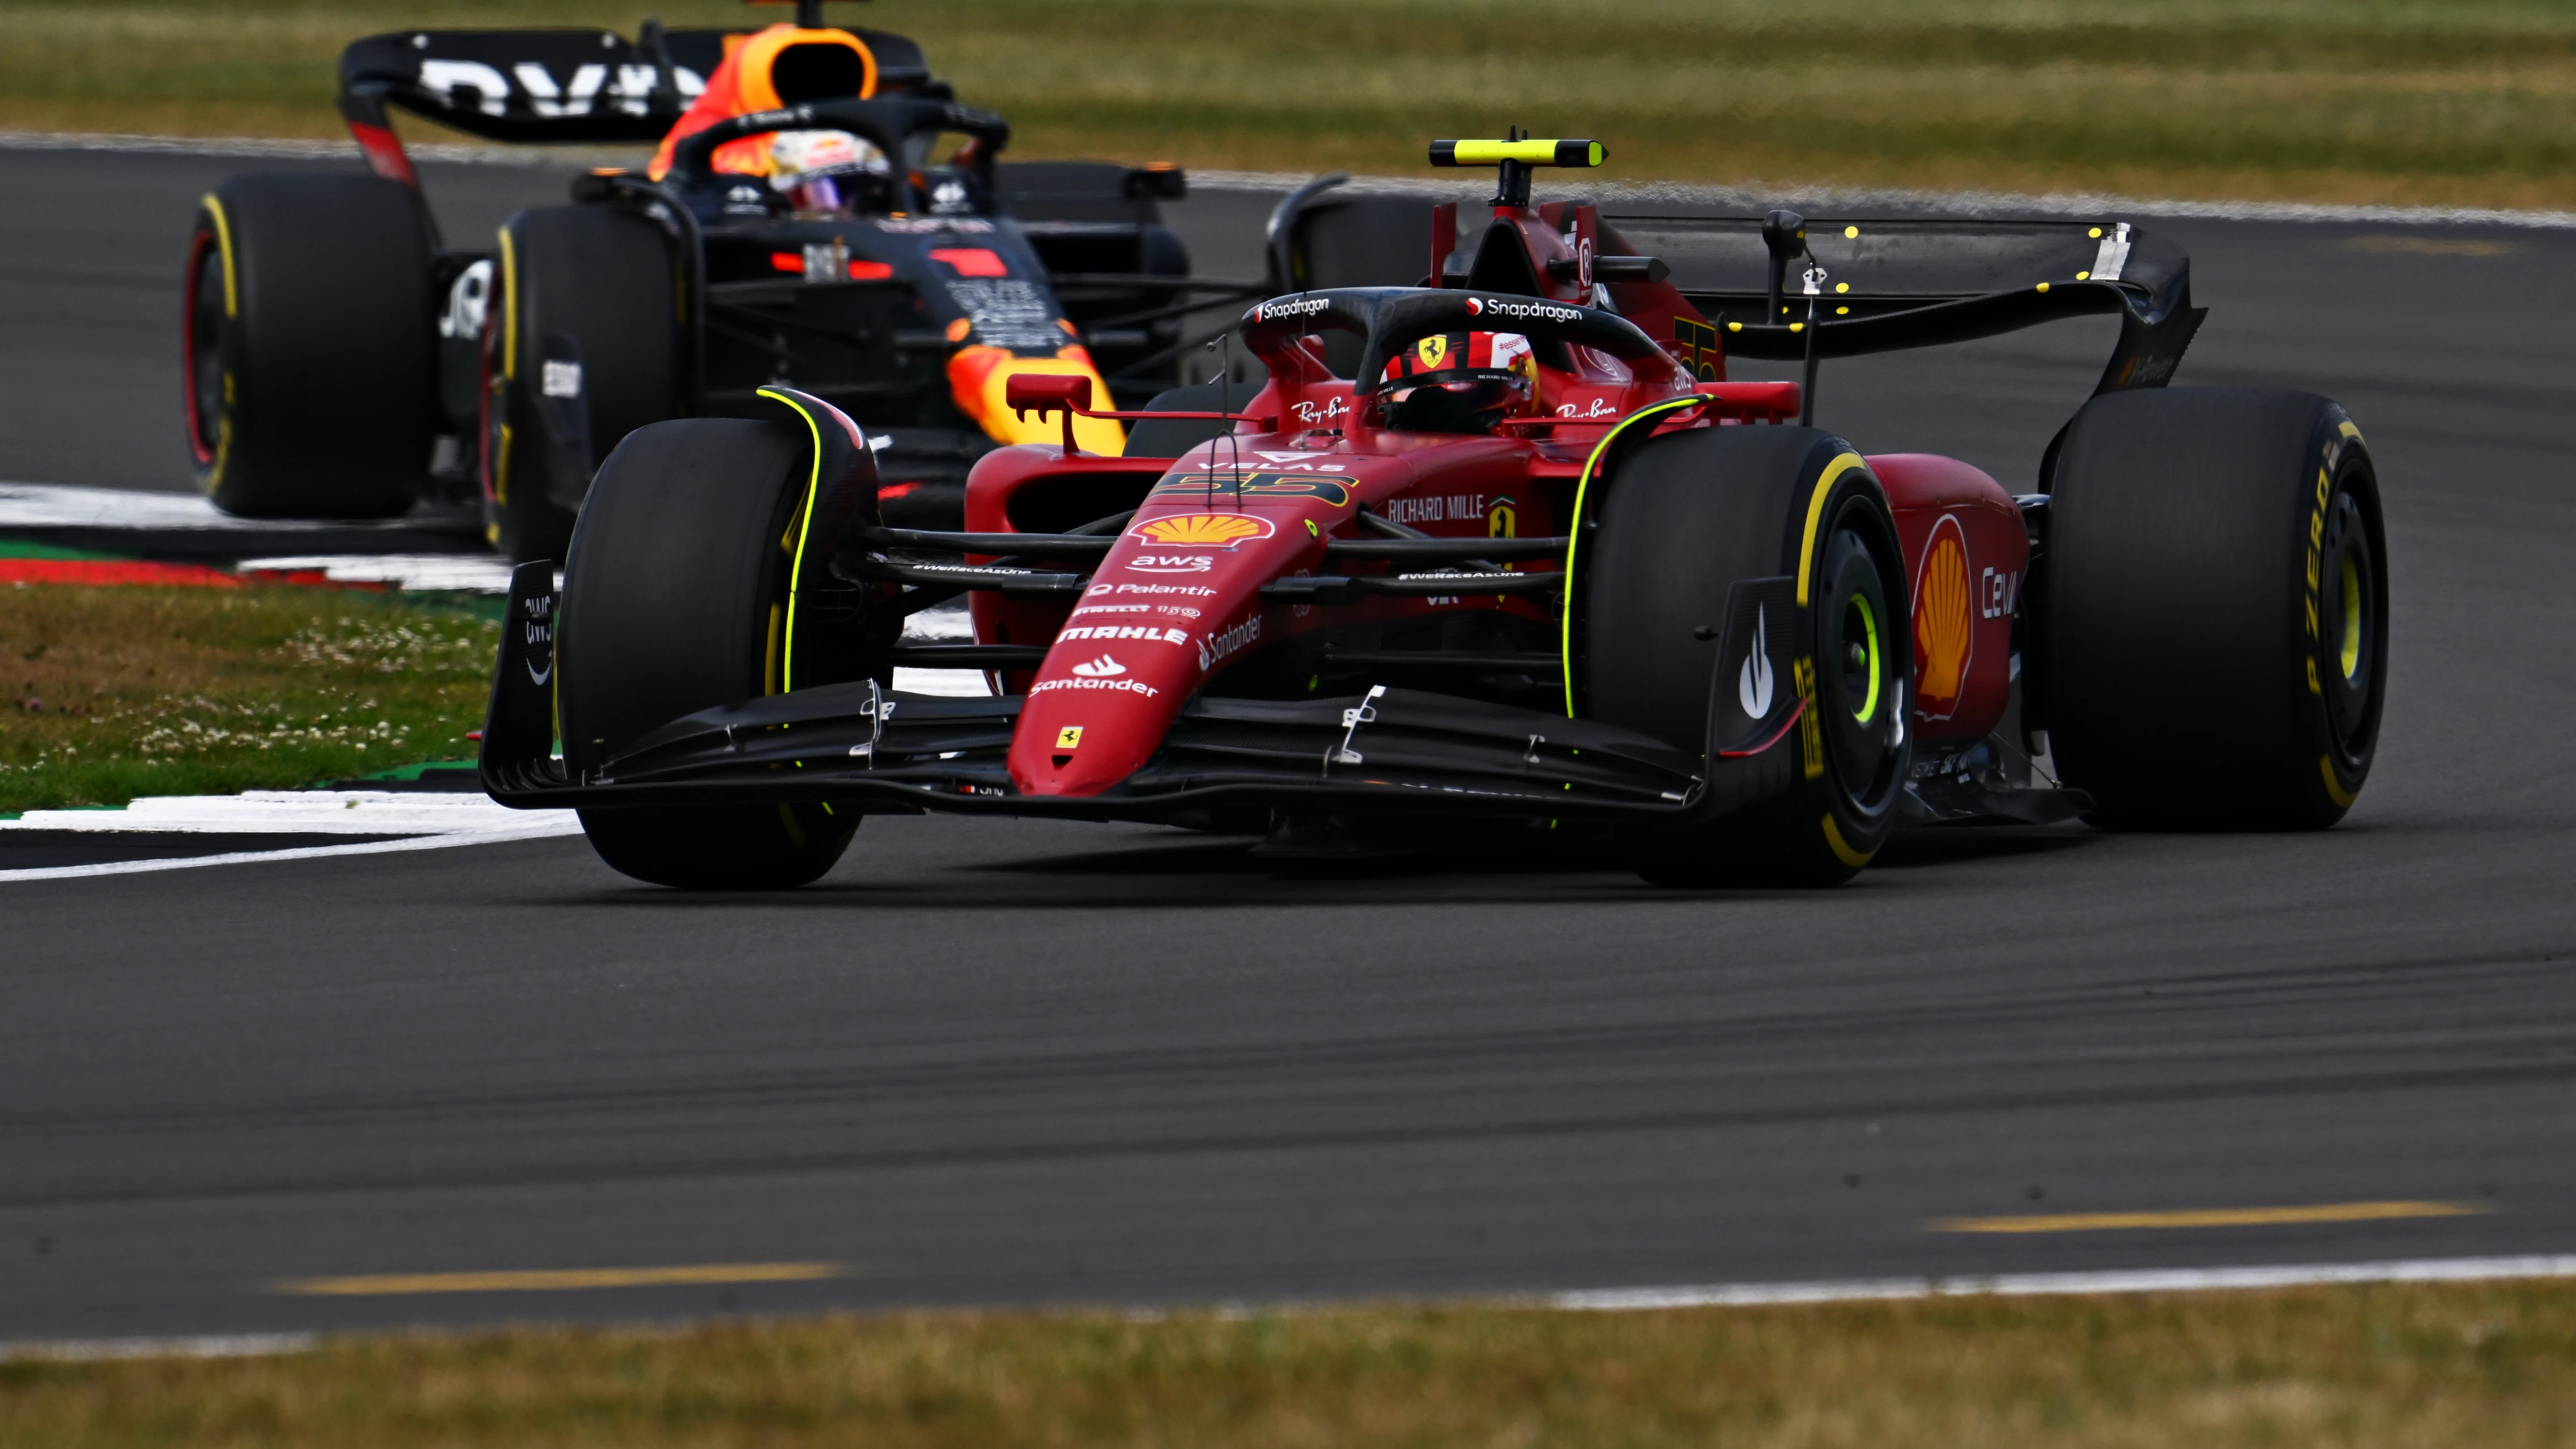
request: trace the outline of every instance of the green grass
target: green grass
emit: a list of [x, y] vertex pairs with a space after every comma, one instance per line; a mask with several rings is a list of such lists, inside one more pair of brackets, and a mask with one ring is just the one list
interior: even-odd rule
[[234, 792], [358, 776], [428, 759], [471, 757], [465, 731], [480, 728], [499, 624], [472, 612], [416, 606], [392, 596], [297, 587], [195, 588], [83, 588], [36, 585], [0, 588], [0, 811], [123, 803], [135, 796]]
[[[890, 0], [835, 13], [916, 35], [963, 94], [1013, 117], [1018, 154], [1172, 159], [1195, 165], [1422, 174], [1421, 143], [1433, 135], [1498, 134], [1508, 123], [1608, 140], [1616, 178], [1750, 183], [2112, 190], [2155, 195], [2576, 207], [2576, 10], [2564, 0], [1823, 0], [1795, 6], [1732, 0], [1122, 0], [1002, 0], [946, 5]], [[0, 11], [0, 126], [290, 135], [334, 135], [332, 59], [351, 36], [406, 25], [604, 23], [628, 32], [647, 7], [674, 23], [738, 24], [779, 14], [702, 0], [625, 7], [558, 0], [512, 6], [432, 0], [204, 0], [204, 4], [10, 4]]]
[[540, 1329], [330, 1341], [314, 1352], [248, 1360], [0, 1363], [0, 1438], [17, 1449], [488, 1446], [869, 1446], [873, 1449], [1082, 1449], [1086, 1446], [1738, 1446], [1754, 1449], [1905, 1449], [2044, 1445], [2064, 1449], [2271, 1446], [2555, 1446], [2576, 1438], [2576, 1286], [2526, 1283], [2363, 1287], [2095, 1298], [1987, 1299], [1598, 1315], [1497, 1308], [1354, 1307], [1288, 1315], [932, 1314], [708, 1325], [677, 1331]]

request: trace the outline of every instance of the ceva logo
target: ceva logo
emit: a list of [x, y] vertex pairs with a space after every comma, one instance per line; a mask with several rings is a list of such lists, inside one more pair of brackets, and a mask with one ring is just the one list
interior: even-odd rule
[[1127, 672], [1126, 668], [1109, 655], [1104, 654], [1093, 660], [1073, 665], [1072, 670], [1075, 674], [1086, 677], [1108, 677], [1122, 675]]

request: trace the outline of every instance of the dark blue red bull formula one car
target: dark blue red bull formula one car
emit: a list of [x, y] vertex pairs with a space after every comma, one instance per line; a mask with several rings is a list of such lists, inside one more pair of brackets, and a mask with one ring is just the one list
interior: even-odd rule
[[[962, 533], [887, 526], [864, 429], [816, 396], [769, 388], [767, 415], [639, 428], [605, 463], [573, 542], [560, 599], [547, 569], [520, 571], [483, 750], [486, 787], [510, 806], [576, 808], [603, 859], [638, 879], [697, 889], [795, 886], [832, 867], [866, 814], [933, 810], [1253, 828], [1291, 842], [1559, 830], [1603, 838], [1658, 883], [1840, 882], [1862, 869], [1900, 825], [1976, 820], [2314, 829], [2349, 808], [2371, 765], [2385, 676], [2386, 564], [2375, 476], [2359, 432], [2334, 403], [2303, 393], [2165, 388], [2198, 320], [2181, 251], [2122, 224], [1736, 221], [1617, 217], [1529, 198], [1533, 166], [1600, 164], [1593, 142], [1437, 142], [1433, 162], [1499, 168], [1489, 220], [1434, 211], [1428, 286], [1321, 290], [1259, 302], [1237, 328], [1267, 382], [1188, 410], [1110, 413], [1080, 377], [1015, 378], [1009, 404], [1058, 421], [1055, 441], [996, 449], [970, 475]], [[2123, 332], [2099, 390], [2050, 445], [2038, 489], [2018, 497], [1969, 464], [1927, 454], [1866, 455], [1801, 416], [1824, 359], [1978, 336], [2085, 312], [2117, 315]], [[994, 692], [967, 698], [895, 690], [896, 667], [976, 671]], [[973, 642], [908, 639], [907, 619], [968, 598]], [[1807, 382], [1728, 382], [1728, 355], [1807, 360]], [[1075, 419], [1116, 417], [1131, 429], [1121, 454], [1083, 449]], [[1331, 336], [1357, 341], [1347, 376], [1327, 364]]]

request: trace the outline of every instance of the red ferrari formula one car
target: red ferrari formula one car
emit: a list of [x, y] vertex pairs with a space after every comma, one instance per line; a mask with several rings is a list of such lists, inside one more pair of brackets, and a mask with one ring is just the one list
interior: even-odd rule
[[[636, 430], [604, 464], [572, 544], [560, 601], [543, 565], [520, 570], [483, 749], [486, 788], [506, 805], [576, 807], [601, 857], [632, 877], [697, 889], [794, 886], [831, 868], [865, 814], [941, 810], [1263, 829], [1290, 843], [1558, 830], [1606, 838], [1654, 882], [1845, 881], [1903, 825], [1986, 819], [2214, 828], [2319, 828], [2343, 815], [2369, 771], [2385, 682], [2386, 558], [2374, 472], [2359, 432], [2332, 401], [2302, 393], [2164, 388], [2198, 321], [2181, 250], [2121, 224], [1634, 219], [1529, 199], [1532, 166], [1600, 164], [1594, 142], [1436, 142], [1434, 164], [1497, 166], [1501, 185], [1480, 231], [1437, 208], [1426, 286], [1309, 291], [1256, 304], [1237, 329], [1267, 385], [1199, 412], [1101, 413], [1084, 378], [1015, 378], [1011, 405], [1063, 418], [1060, 441], [1000, 448], [974, 467], [959, 534], [885, 527], [863, 430], [817, 398], [773, 387], [769, 417], [667, 421]], [[2123, 332], [2099, 390], [2049, 446], [2037, 492], [2018, 498], [1973, 466], [1929, 454], [1864, 455], [1802, 417], [1823, 359], [1979, 336], [2082, 312], [2118, 315]], [[964, 698], [891, 689], [897, 666], [979, 671], [995, 692]], [[968, 596], [973, 643], [922, 642], [906, 620]], [[1724, 380], [1728, 354], [1807, 360], [1807, 384]], [[1073, 420], [1109, 415], [1131, 424], [1123, 456], [1082, 451]], [[1359, 342], [1350, 377], [1326, 364], [1332, 334]]]

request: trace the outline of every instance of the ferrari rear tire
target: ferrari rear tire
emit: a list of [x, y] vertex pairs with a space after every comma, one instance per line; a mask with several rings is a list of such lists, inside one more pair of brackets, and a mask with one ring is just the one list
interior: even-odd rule
[[2066, 784], [2092, 794], [2098, 825], [2174, 829], [2317, 829], [2336, 823], [2356, 800], [2372, 765], [2386, 684], [2389, 596], [2386, 543], [2375, 470], [2359, 431], [2331, 400], [2303, 393], [2245, 389], [2118, 391], [2089, 401], [2070, 423], [2052, 476], [2049, 533], [2037, 583], [2033, 682], [2052, 756]]
[[[782, 421], [690, 419], [653, 424], [633, 432], [601, 468], [570, 544], [558, 643], [558, 700], [567, 766], [580, 778], [650, 731], [687, 714], [782, 689], [780, 621], [792, 559], [784, 546], [808, 466], [806, 437]], [[655, 884], [694, 890], [782, 889], [806, 884], [829, 870], [846, 848], [861, 816], [822, 803], [628, 807], [579, 811], [585, 832], [603, 861], [622, 873]]]
[[562, 558], [594, 469], [633, 428], [675, 416], [681, 408], [677, 259], [667, 238], [653, 222], [618, 206], [589, 205], [533, 209], [514, 216], [502, 229], [498, 306], [489, 309], [490, 395], [484, 442], [487, 537], [514, 562]]
[[1575, 660], [1586, 716], [1636, 729], [1696, 755], [1710, 748], [1710, 710], [1719, 636], [1732, 586], [1739, 580], [1803, 574], [1807, 599], [1792, 622], [1792, 681], [1806, 703], [1796, 731], [1773, 748], [1797, 751], [1800, 765], [1787, 792], [1700, 826], [1639, 835], [1632, 844], [1639, 873], [1660, 885], [1839, 884], [1859, 873], [1894, 829], [1912, 747], [1904, 716], [1912, 678], [1902, 557], [1883, 492], [1847, 442], [1810, 428], [1744, 427], [1684, 432], [1648, 441], [1619, 466], [1598, 512], [1599, 528], [1583, 541], [1583, 643]]
[[435, 310], [432, 233], [424, 206], [413, 189], [372, 175], [257, 173], [225, 180], [200, 203], [183, 282], [184, 402], [188, 436], [199, 485], [223, 512], [252, 517], [375, 518], [404, 513], [426, 481], [436, 429]]

